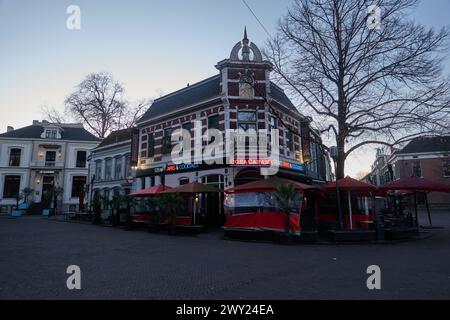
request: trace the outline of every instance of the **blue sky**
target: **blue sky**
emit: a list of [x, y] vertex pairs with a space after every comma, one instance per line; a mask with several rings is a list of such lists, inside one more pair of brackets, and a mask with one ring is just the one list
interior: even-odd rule
[[[175, 90], [215, 74], [214, 64], [228, 56], [233, 45], [242, 38], [243, 27], [247, 26], [251, 40], [263, 47], [267, 36], [241, 0], [119, 0], [0, 0], [0, 132], [5, 131], [7, 125], [19, 127], [31, 124], [32, 120], [42, 118], [40, 107], [46, 105], [62, 109], [65, 96], [90, 72], [109, 71], [115, 78], [123, 83], [131, 100], [152, 97]], [[428, 26], [441, 27], [449, 23], [450, 0], [425, 0], [414, 14], [415, 19]], [[292, 0], [247, 0], [269, 31], [274, 34], [278, 19], [286, 10]], [[66, 28], [66, 8], [73, 3], [81, 8], [81, 30], [71, 31]], [[361, 169], [367, 169], [374, 153], [363, 150], [350, 159], [349, 173], [354, 174]], [[446, 61], [446, 70], [450, 73], [450, 60]]]

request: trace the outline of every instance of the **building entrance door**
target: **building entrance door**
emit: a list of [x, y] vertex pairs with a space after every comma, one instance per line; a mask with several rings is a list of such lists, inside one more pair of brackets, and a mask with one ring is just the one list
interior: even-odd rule
[[[225, 219], [223, 205], [223, 193], [211, 193], [202, 195], [201, 208], [201, 213], [202, 219], [201, 223], [208, 228], [219, 228], [223, 226], [225, 222]], [[211, 175], [202, 178], [202, 183], [207, 184], [222, 190], [224, 189], [224, 175]]]
[[55, 180], [54, 176], [45, 176], [43, 177], [42, 186], [42, 198], [41, 202], [45, 207], [49, 207], [51, 203], [52, 199], [51, 192], [54, 186], [54, 180]]

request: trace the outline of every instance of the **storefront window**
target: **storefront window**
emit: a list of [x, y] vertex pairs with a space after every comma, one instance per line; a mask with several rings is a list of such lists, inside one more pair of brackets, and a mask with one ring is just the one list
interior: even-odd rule
[[[274, 212], [272, 211], [280, 212], [284, 211], [279, 206], [276, 200], [275, 196], [275, 192], [257, 192], [253, 193], [228, 194], [225, 199], [224, 204], [227, 215], [228, 214], [250, 213], [255, 212]], [[299, 194], [297, 201], [294, 202], [291, 207], [291, 213], [299, 213], [301, 207], [303, 195]]]
[[19, 176], [14, 176], [10, 175], [12, 176], [5, 176], [4, 188], [3, 193], [3, 198], [16, 198], [20, 192], [20, 183], [21, 177]]
[[84, 176], [74, 176], [72, 182], [72, 190], [71, 197], [74, 198], [79, 198], [82, 194], [84, 191], [85, 186], [87, 181], [87, 178]]

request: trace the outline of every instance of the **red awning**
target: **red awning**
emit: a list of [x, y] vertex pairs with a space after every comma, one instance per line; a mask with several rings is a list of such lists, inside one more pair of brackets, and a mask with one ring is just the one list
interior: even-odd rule
[[131, 193], [130, 196], [135, 197], [146, 197], [150, 196], [159, 195], [161, 192], [172, 189], [172, 188], [168, 186], [158, 185], [153, 187], [152, 187], [138, 191], [134, 193]]
[[283, 184], [288, 185], [292, 185], [297, 190], [301, 190], [320, 189], [320, 188], [286, 179], [275, 177], [271, 177], [267, 179], [263, 179], [255, 181], [242, 185], [226, 190], [228, 193], [248, 191], [273, 190], [277, 189], [278, 186]]
[[450, 192], [450, 186], [444, 183], [431, 180], [424, 178], [414, 177], [410, 177], [412, 178], [407, 178], [388, 183], [380, 187], [381, 190], [410, 190], [428, 192]]
[[[377, 187], [371, 184], [367, 183], [354, 179], [350, 177], [345, 177], [347, 178], [340, 179], [337, 183], [340, 190], [348, 191], [353, 192], [373, 192], [377, 191]], [[336, 190], [336, 182], [331, 182], [321, 187], [327, 191]]]

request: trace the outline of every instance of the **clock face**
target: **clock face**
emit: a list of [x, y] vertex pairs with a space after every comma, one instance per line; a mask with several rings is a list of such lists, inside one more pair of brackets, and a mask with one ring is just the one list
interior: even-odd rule
[[253, 86], [254, 80], [250, 75], [243, 75], [240, 77], [239, 86], [239, 95], [240, 97], [249, 99], [250, 98], [254, 98], [254, 90]]
[[240, 78], [240, 82], [243, 83], [250, 84], [252, 85], [254, 81], [252, 77], [249, 75], [242, 75]]

